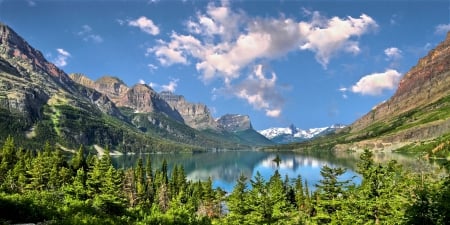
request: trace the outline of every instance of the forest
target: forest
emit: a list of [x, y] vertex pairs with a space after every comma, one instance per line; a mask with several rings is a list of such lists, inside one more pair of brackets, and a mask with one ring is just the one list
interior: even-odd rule
[[183, 167], [177, 165], [169, 169], [165, 160], [160, 168], [152, 168], [151, 155], [146, 155], [146, 159], [140, 159], [133, 168], [117, 169], [113, 166], [108, 150], [101, 158], [88, 153], [82, 145], [71, 158], [66, 157], [54, 146], [46, 144], [40, 149], [25, 149], [16, 145], [14, 139], [9, 136], [0, 150], [0, 224], [34, 223], [41, 224], [240, 224], [428, 224], [450, 224], [450, 176], [428, 172], [414, 173], [403, 168], [394, 161], [384, 164], [375, 163], [372, 153], [366, 149], [361, 155], [357, 171], [363, 179], [357, 186], [350, 180], [339, 179], [346, 169], [324, 166], [321, 170], [322, 178], [312, 191], [307, 182], [300, 177], [282, 177], [277, 171], [266, 181], [259, 173], [252, 178], [241, 175], [231, 193], [227, 193], [219, 188], [213, 188], [211, 179], [204, 181], [187, 180]]

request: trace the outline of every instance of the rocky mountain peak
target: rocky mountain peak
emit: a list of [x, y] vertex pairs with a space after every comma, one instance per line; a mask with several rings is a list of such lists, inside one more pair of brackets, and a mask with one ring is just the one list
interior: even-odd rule
[[41, 52], [37, 50], [32, 47], [22, 38], [13, 30], [5, 24], [0, 23], [0, 53], [4, 58], [13, 59], [11, 62], [13, 62], [18, 66], [23, 67], [19, 70], [22, 71], [31, 70], [42, 73], [46, 73], [56, 78], [58, 82], [62, 83], [66, 83], [71, 82], [70, 78], [61, 70], [53, 64], [47, 61]]
[[95, 89], [109, 96], [113, 100], [118, 98], [126, 93], [129, 89], [125, 83], [120, 79], [116, 77], [110, 76], [103, 76], [95, 81]]
[[95, 89], [95, 84], [93, 80], [89, 79], [86, 75], [79, 73], [72, 73], [74, 74], [69, 74], [69, 77], [75, 82], [84, 86]]
[[221, 128], [227, 131], [232, 132], [245, 131], [243, 130], [253, 129], [251, 124], [250, 117], [247, 115], [233, 114], [227, 114], [216, 120]]
[[217, 123], [216, 123], [211, 114], [209, 109], [206, 105], [199, 103], [193, 103], [189, 102], [181, 95], [177, 95], [168, 91], [164, 91], [159, 94], [169, 105], [179, 112], [183, 119], [185, 123], [189, 126], [193, 128], [202, 130], [203, 129], [214, 129], [214, 130], [218, 129]]

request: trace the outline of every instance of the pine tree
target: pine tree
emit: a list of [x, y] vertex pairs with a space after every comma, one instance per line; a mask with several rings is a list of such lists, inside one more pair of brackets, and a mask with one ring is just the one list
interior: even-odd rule
[[345, 198], [345, 191], [347, 186], [350, 181], [338, 181], [338, 177], [345, 173], [346, 169], [340, 168], [331, 168], [326, 165], [322, 167], [321, 172], [322, 178], [316, 186], [317, 188], [316, 192], [317, 196], [317, 216], [315, 219], [318, 223], [327, 224], [331, 222], [335, 212], [341, 209], [342, 203], [341, 199]]
[[145, 175], [142, 158], [139, 158], [137, 162], [136, 169], [134, 170], [135, 172], [135, 184], [138, 204], [144, 202], [146, 193], [146, 188]]
[[14, 166], [16, 162], [16, 158], [15, 149], [14, 139], [10, 136], [8, 136], [3, 146], [0, 157], [1, 161], [0, 162], [0, 184], [3, 183], [9, 170], [11, 170]]
[[248, 216], [249, 222], [253, 224], [266, 224], [271, 222], [273, 210], [272, 205], [270, 205], [269, 197], [266, 183], [262, 175], [258, 171], [255, 176], [250, 182], [251, 182], [252, 189], [249, 193], [249, 206], [250, 212]]
[[227, 220], [229, 224], [235, 224], [237, 225], [244, 224], [246, 215], [250, 212], [247, 204], [248, 200], [247, 179], [244, 174], [241, 173], [233, 190], [229, 197], [227, 199], [227, 204], [229, 212]]

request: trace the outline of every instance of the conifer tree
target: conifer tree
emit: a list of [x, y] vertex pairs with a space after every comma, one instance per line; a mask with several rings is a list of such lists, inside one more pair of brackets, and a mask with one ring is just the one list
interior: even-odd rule
[[246, 216], [250, 211], [247, 204], [248, 198], [247, 181], [247, 177], [241, 173], [239, 177], [235, 186], [234, 187], [232, 192], [227, 199], [227, 204], [229, 212], [227, 220], [229, 224], [235, 224], [237, 225], [244, 224]]

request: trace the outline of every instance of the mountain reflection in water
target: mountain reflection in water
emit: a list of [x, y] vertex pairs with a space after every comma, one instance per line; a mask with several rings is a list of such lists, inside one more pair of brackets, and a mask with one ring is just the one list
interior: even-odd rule
[[[347, 172], [340, 178], [343, 180], [352, 179], [356, 184], [360, 183], [360, 179], [354, 171], [360, 154], [350, 153], [342, 153], [336, 154], [329, 152], [300, 153], [286, 152], [276, 152], [278, 153], [255, 151], [218, 151], [214, 152], [194, 153], [159, 154], [114, 156], [112, 161], [116, 167], [123, 168], [127, 168], [135, 166], [137, 159], [141, 156], [144, 160], [144, 166], [147, 156], [151, 157], [153, 169], [160, 168], [164, 159], [168, 162], [169, 172], [174, 165], [182, 165], [189, 180], [206, 180], [210, 177], [212, 178], [214, 187], [219, 187], [228, 192], [231, 192], [237, 180], [241, 173], [250, 178], [256, 175], [258, 171], [267, 181], [277, 169], [283, 178], [287, 175], [290, 179], [297, 178], [300, 174], [303, 179], [308, 181], [310, 190], [314, 190], [314, 186], [321, 178], [320, 171], [323, 165], [327, 165], [333, 167], [342, 167], [347, 168]], [[418, 160], [410, 157], [400, 156], [393, 153], [383, 153], [382, 157], [375, 155], [375, 159], [382, 158], [384, 162], [393, 159], [399, 159], [407, 164]], [[278, 157], [280, 160], [278, 164], [275, 159]]]

